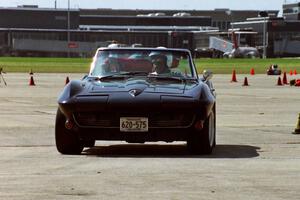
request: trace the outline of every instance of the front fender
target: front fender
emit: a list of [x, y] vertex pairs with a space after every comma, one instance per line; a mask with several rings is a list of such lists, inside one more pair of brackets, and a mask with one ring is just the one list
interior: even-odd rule
[[206, 84], [203, 84], [203, 87], [201, 89], [201, 93], [200, 100], [201, 104], [206, 105], [203, 107], [207, 109], [204, 111], [207, 118], [209, 116], [212, 111], [213, 113], [213, 108], [215, 104], [216, 100], [216, 98], [214, 94], [214, 92], [212, 92], [210, 87]]
[[66, 85], [61, 93], [58, 98], [58, 102], [59, 104], [68, 102], [71, 98], [82, 91], [83, 89], [82, 81], [76, 80], [72, 80]]
[[74, 95], [75, 96], [80, 93], [83, 89], [84, 87], [82, 83], [82, 81], [76, 80], [72, 80], [66, 85], [61, 93], [58, 98], [58, 101], [59, 107], [62, 113], [68, 118], [72, 117], [71, 116], [70, 112], [67, 112], [71, 110], [74, 105], [75, 101]]

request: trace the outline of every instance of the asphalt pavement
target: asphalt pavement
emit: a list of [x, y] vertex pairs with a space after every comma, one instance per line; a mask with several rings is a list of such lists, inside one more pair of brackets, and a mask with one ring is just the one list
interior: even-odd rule
[[[57, 107], [56, 99], [64, 86], [66, 77], [69, 76], [71, 80], [81, 78], [83, 74], [34, 74], [34, 79], [36, 86], [29, 86], [29, 75], [24, 73], [3, 74], [8, 86], [1, 80], [0, 89], [0, 198], [5, 200], [90, 199], [211, 199], [275, 199], [300, 199], [300, 135], [291, 134], [295, 128], [300, 110], [300, 87], [282, 86], [276, 86], [278, 76], [257, 75], [251, 76], [237, 74], [238, 83], [230, 83], [231, 75], [214, 75], [213, 80], [217, 95], [217, 145], [212, 155], [202, 156], [188, 155], [184, 142], [164, 143], [128, 144], [124, 142], [97, 141], [95, 148], [85, 148], [83, 154], [78, 156], [69, 156], [59, 154], [56, 149], [54, 139], [55, 115]], [[249, 86], [243, 86], [244, 76], [248, 77]], [[289, 80], [300, 76], [288, 76]]]

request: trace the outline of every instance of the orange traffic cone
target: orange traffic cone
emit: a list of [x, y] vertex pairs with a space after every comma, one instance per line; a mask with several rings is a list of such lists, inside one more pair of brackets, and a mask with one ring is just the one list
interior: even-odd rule
[[250, 71], [250, 75], [255, 75], [255, 72], [253, 67]]
[[283, 85], [281, 79], [281, 77], [278, 77], [277, 85], [280, 86], [282, 86]]
[[236, 73], [236, 71], [234, 69], [232, 73], [232, 78], [231, 82], [237, 82]]
[[249, 86], [247, 77], [245, 77], [244, 80], [243, 86]]
[[35, 86], [35, 84], [32, 74], [30, 77], [29, 86]]
[[65, 81], [65, 85], [69, 83], [70, 81], [68, 76], [67, 76]]
[[295, 69], [293, 74], [296, 75], [297, 75], [297, 73], [296, 69]]
[[282, 83], [283, 81], [283, 84], [288, 84], [286, 73], [287, 72], [284, 72], [283, 79]]
[[293, 133], [294, 134], [300, 134], [300, 112], [299, 114], [298, 121], [296, 125], [296, 127]]
[[292, 71], [291, 69], [289, 75], [291, 75], [292, 77], [293, 73], [293, 69]]

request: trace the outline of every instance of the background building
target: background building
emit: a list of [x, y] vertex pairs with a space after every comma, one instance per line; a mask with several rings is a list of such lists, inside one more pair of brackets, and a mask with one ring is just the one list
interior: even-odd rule
[[255, 46], [259, 48], [263, 52], [263, 48], [266, 47], [266, 57], [275, 57], [296, 56], [300, 56], [300, 3], [295, 3], [291, 4], [283, 4], [283, 17], [265, 16], [266, 17], [249, 18], [243, 22], [237, 22], [233, 23], [234, 27], [244, 29], [246, 28], [259, 33], [253, 36], [256, 42]]
[[[16, 8], [0, 8], [0, 55], [31, 56], [80, 56], [84, 57], [93, 55], [96, 48], [106, 46], [113, 41], [126, 45], [130, 45], [137, 44], [148, 47], [154, 47], [161, 46], [177, 48], [186, 48], [192, 51], [196, 49], [207, 49], [209, 45], [209, 38], [210, 34], [220, 30], [223, 31], [233, 26], [238, 25], [236, 22], [245, 20], [250, 17], [257, 17], [259, 11], [240, 11], [236, 10], [220, 9], [208, 11], [204, 10], [186, 10], [183, 12], [171, 10], [123, 10], [101, 9], [41, 9], [34, 6], [25, 6]], [[270, 15], [277, 16], [278, 11], [269, 11]]]
[[[230, 23], [233, 22], [245, 21], [248, 18], [257, 17], [260, 11], [261, 10], [232, 10], [226, 9], [204, 10], [186, 10], [182, 11], [174, 10], [128, 10], [122, 9], [124, 10], [112, 9], [80, 9], [80, 16], [102, 16], [100, 15], [109, 16], [119, 16], [117, 15], [126, 16], [173, 16], [190, 17], [194, 17], [198, 16], [207, 17], [211, 18], [211, 22], [208, 26], [217, 27], [222, 31], [227, 30], [231, 27]], [[271, 14], [269, 15], [277, 16], [279, 11], [273, 10], [266, 11]]]
[[283, 16], [284, 16], [286, 20], [300, 20], [300, 3], [294, 3], [290, 4], [284, 4], [283, 7]]

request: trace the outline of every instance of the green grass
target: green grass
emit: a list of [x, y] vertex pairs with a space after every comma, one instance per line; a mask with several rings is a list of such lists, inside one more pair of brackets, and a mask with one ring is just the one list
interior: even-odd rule
[[247, 74], [250, 73], [250, 68], [254, 68], [256, 74], [264, 74], [271, 64], [277, 64], [281, 70], [288, 72], [295, 69], [299, 72], [300, 72], [300, 59], [288, 59], [285, 58], [281, 59], [199, 59], [195, 60], [195, 63], [197, 67], [198, 73], [202, 72], [204, 68], [205, 69], [210, 69], [216, 74], [228, 74], [232, 73], [232, 70], [235, 69], [237, 73], [243, 74]]
[[[87, 73], [89, 70], [90, 64], [92, 60], [91, 58], [42, 58], [4, 57], [0, 57], [0, 67], [3, 67], [5, 72], [24, 72], [28, 73], [31, 69], [35, 72], [42, 73]], [[216, 74], [231, 74], [233, 69], [235, 69], [237, 73], [243, 74], [249, 73], [251, 68], [254, 68], [257, 74], [262, 73], [266, 73], [266, 71], [271, 64], [277, 64], [284, 71], [288, 72], [295, 69], [300, 73], [300, 59], [233, 59], [208, 59], [196, 59], [195, 61], [199, 74], [205, 69], [210, 69]]]
[[92, 60], [93, 59], [71, 58], [41, 58], [21, 57], [0, 57], [0, 67], [3, 67], [4, 71], [9, 72], [28, 72], [32, 69], [33, 72], [44, 73], [86, 73], [89, 71], [89, 67]]

